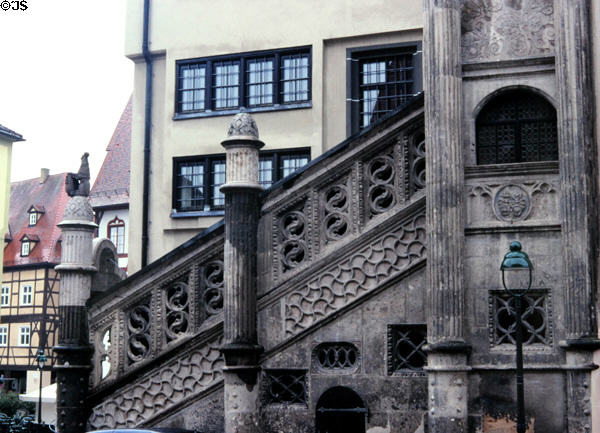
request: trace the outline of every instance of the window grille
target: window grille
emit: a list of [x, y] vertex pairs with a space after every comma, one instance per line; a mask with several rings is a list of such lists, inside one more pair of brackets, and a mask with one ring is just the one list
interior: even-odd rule
[[269, 403], [282, 404], [306, 404], [307, 400], [306, 383], [306, 372], [303, 370], [265, 370], [266, 399]]
[[323, 343], [316, 347], [314, 353], [314, 358], [320, 368], [327, 370], [353, 370], [358, 366], [359, 356], [358, 348], [350, 343]]
[[400, 324], [398, 325], [388, 325], [388, 374], [407, 372], [422, 372], [427, 363], [427, 357], [422, 347], [426, 344], [426, 336], [427, 334], [426, 325], [416, 325]]
[[0, 294], [0, 306], [9, 306], [10, 287], [8, 286], [2, 286]]
[[22, 241], [21, 248], [21, 256], [25, 257], [30, 255], [30, 242], [28, 241]]
[[307, 105], [311, 99], [311, 54], [310, 47], [255, 52], [229, 56], [223, 56], [177, 61], [177, 69], [176, 102], [175, 106], [176, 118], [180, 115], [214, 115], [221, 111], [229, 112], [243, 106], [250, 111], [258, 111], [275, 108], [279, 109], [294, 108]]
[[[521, 309], [523, 340], [523, 345], [551, 345], [551, 328], [549, 324], [550, 308], [547, 291], [532, 291], [521, 298]], [[496, 346], [516, 344], [516, 337], [515, 298], [508, 294], [499, 291], [491, 293], [491, 302], [490, 321], [492, 345]]]
[[476, 121], [477, 153], [477, 164], [491, 164], [545, 161], [554, 161], [558, 159], [556, 111], [552, 105], [542, 97], [532, 92], [521, 90], [505, 91], [487, 103], [478, 116]]

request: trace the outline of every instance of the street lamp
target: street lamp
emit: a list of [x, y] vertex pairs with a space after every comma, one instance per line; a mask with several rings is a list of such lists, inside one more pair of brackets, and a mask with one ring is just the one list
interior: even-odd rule
[[521, 300], [522, 296], [526, 294], [531, 287], [533, 266], [527, 254], [521, 251], [522, 248], [520, 242], [514, 240], [510, 245], [510, 251], [505, 255], [500, 268], [502, 272], [502, 282], [505, 289], [515, 300], [516, 336], [516, 374], [517, 396], [517, 433], [526, 433], [524, 398], [523, 360], [522, 349], [522, 319]]
[[38, 425], [41, 424], [42, 400], [42, 372], [44, 365], [47, 360], [47, 358], [42, 348], [39, 348], [36, 359], [38, 364], [39, 372], [39, 385], [38, 408], [38, 414], [37, 421]]

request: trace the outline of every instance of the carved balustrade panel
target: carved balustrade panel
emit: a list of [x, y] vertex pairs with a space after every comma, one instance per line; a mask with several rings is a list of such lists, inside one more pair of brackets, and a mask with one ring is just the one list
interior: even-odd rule
[[92, 408], [92, 413], [89, 419], [89, 425], [93, 430], [100, 429], [129, 428], [138, 426], [160, 413], [166, 411], [189, 396], [194, 395], [214, 385], [222, 380], [223, 359], [220, 353], [221, 337], [208, 342], [198, 348], [194, 348], [180, 355], [148, 373], [134, 383], [116, 391], [107, 400]]
[[129, 366], [150, 357], [154, 348], [154, 344], [152, 320], [151, 298], [146, 298], [125, 313], [126, 328], [127, 332], [126, 345], [126, 365]]
[[328, 164], [328, 170], [315, 177], [298, 190], [288, 193], [287, 200], [281, 200], [279, 205], [265, 212], [271, 213], [273, 263], [272, 270], [273, 281], [277, 283], [289, 278], [324, 253], [327, 247], [361, 232], [368, 227], [373, 218], [406, 204], [425, 187], [425, 143], [423, 118], [418, 118], [399, 131], [395, 131], [387, 137], [369, 145], [365, 145], [364, 150], [351, 160], [342, 158]]
[[224, 281], [224, 264], [222, 258], [215, 258], [200, 267], [200, 291], [202, 294], [202, 301], [204, 317], [207, 317], [218, 314], [223, 311]]
[[94, 386], [105, 380], [114, 379], [117, 374], [118, 363], [119, 359], [118, 343], [119, 337], [117, 315], [114, 313], [105, 317], [94, 327], [90, 327], [90, 340], [95, 347], [94, 354], [94, 368], [92, 374], [92, 382]]
[[415, 262], [424, 258], [426, 252], [425, 215], [423, 211], [387, 231], [368, 245], [360, 249], [302, 285], [284, 298], [285, 316], [285, 332], [288, 337], [305, 330], [315, 323], [332, 314], [377, 287], [383, 282], [397, 275], [411, 266]]
[[166, 286], [164, 290], [165, 322], [164, 330], [167, 343], [177, 339], [182, 336], [187, 334], [191, 331], [190, 310], [190, 299], [192, 295], [187, 281], [176, 281]]

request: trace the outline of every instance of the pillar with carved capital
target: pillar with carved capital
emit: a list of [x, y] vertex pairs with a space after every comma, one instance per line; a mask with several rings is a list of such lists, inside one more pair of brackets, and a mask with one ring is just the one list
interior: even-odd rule
[[565, 262], [565, 312], [566, 340], [560, 343], [566, 351], [566, 359], [568, 403], [567, 418], [569, 431], [591, 431], [590, 402], [590, 370], [595, 367], [592, 361], [593, 350], [600, 348], [597, 331], [595, 296], [597, 288], [598, 221], [597, 204], [597, 150], [594, 141], [594, 131], [595, 111], [592, 60], [591, 0], [555, 0], [556, 54], [556, 72], [558, 95], [558, 110], [557, 114], [559, 143], [561, 194], [561, 229]]
[[429, 431], [433, 433], [465, 432], [467, 428], [468, 367], [467, 362], [468, 346], [464, 339], [464, 317], [463, 248], [464, 244], [463, 213], [463, 164], [461, 142], [462, 82], [460, 49], [461, 15], [461, 0], [424, 0], [424, 40], [423, 47], [424, 59], [425, 123], [427, 142], [427, 190], [428, 306], [428, 328], [429, 412], [428, 419]]
[[260, 368], [258, 364], [258, 357], [263, 349], [258, 345], [257, 332], [256, 300], [257, 282], [257, 237], [259, 208], [259, 195], [262, 189], [259, 183], [258, 171], [259, 165], [259, 150], [264, 144], [258, 137], [258, 129], [252, 117], [246, 113], [240, 113], [235, 116], [230, 125], [227, 138], [222, 143], [226, 150], [226, 170], [227, 182], [220, 188], [225, 196], [225, 238], [224, 261], [225, 294], [224, 311], [224, 342], [222, 349], [225, 360], [224, 374], [225, 428], [225, 433], [251, 433], [260, 431], [259, 422], [259, 390], [258, 381]]
[[[91, 370], [91, 357], [93, 349], [90, 343], [86, 302], [90, 296], [93, 273], [97, 271], [93, 264], [93, 242], [94, 232], [98, 225], [94, 223], [94, 214], [87, 196], [89, 192], [89, 174], [67, 174], [67, 192], [71, 197], [66, 207], [63, 219], [58, 225], [62, 229], [61, 262], [56, 268], [60, 275], [59, 309], [60, 321], [58, 332], [58, 345], [54, 347], [57, 358], [55, 368], [57, 379], [57, 425], [59, 433], [80, 433], [86, 430], [87, 416], [86, 400], [88, 391], [88, 383]], [[82, 167], [87, 164], [87, 154], [85, 154], [82, 163]]]

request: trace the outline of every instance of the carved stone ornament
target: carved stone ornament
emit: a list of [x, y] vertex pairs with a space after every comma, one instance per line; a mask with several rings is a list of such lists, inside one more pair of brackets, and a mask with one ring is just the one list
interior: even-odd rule
[[70, 197], [80, 196], [87, 197], [89, 196], [90, 188], [90, 170], [88, 160], [89, 153], [85, 152], [81, 158], [81, 164], [78, 173], [68, 173], [65, 179], [65, 190]]
[[208, 316], [220, 313], [223, 309], [223, 300], [224, 278], [223, 272], [224, 268], [223, 260], [214, 260], [206, 265], [204, 269], [203, 275], [205, 287], [204, 296], [204, 303], [206, 312]]
[[94, 221], [94, 215], [92, 207], [87, 197], [81, 196], [73, 196], [68, 202], [66, 206], [63, 219], [73, 221], [73, 220], [88, 221]]
[[307, 246], [305, 240], [307, 222], [303, 213], [299, 211], [290, 211], [282, 216], [279, 222], [280, 230], [283, 240], [280, 249], [280, 256], [284, 272], [300, 265], [307, 259]]
[[189, 286], [184, 282], [179, 281], [172, 284], [166, 288], [166, 300], [165, 304], [166, 310], [166, 327], [165, 331], [168, 342], [174, 340], [187, 333], [190, 328], [189, 314], [190, 294]]
[[136, 305], [130, 312], [127, 321], [127, 326], [129, 334], [127, 353], [130, 365], [144, 359], [150, 354], [152, 347], [152, 339], [150, 330], [151, 324], [151, 311], [148, 304]]
[[324, 237], [329, 241], [337, 240], [343, 238], [350, 230], [351, 225], [348, 217], [350, 197], [344, 184], [330, 186], [323, 194], [324, 212], [325, 213], [322, 224]]
[[93, 430], [100, 429], [109, 429], [139, 426], [146, 421], [161, 412], [169, 409], [185, 398], [197, 394], [221, 380], [223, 361], [219, 348], [221, 341], [218, 339], [171, 360], [130, 386], [118, 390], [111, 394], [110, 399], [94, 407], [89, 420], [89, 425]]
[[394, 183], [396, 173], [394, 160], [392, 156], [386, 155], [381, 155], [374, 158], [367, 164], [366, 171], [366, 175], [369, 183], [368, 196], [369, 207], [371, 216], [383, 213], [395, 206], [396, 202], [396, 193]]
[[498, 219], [509, 222], [525, 220], [528, 217], [531, 210], [531, 200], [529, 194], [521, 187], [517, 185], [507, 185], [498, 190], [494, 198], [494, 212]]
[[234, 137], [238, 136], [247, 137], [251, 137], [257, 139], [259, 138], [259, 134], [257, 126], [253, 118], [247, 113], [243, 112], [235, 115], [231, 122], [228, 132], [228, 137]]
[[553, 0], [466, 0], [463, 5], [462, 16], [462, 56], [464, 61], [484, 61], [541, 56], [549, 56], [554, 54], [555, 34], [553, 12]]
[[350, 303], [357, 298], [378, 287], [380, 283], [407, 269], [416, 261], [424, 257], [426, 252], [425, 214], [419, 214], [396, 229], [392, 230], [346, 259], [328, 269], [289, 295], [285, 300], [285, 329], [288, 336], [298, 333]]

